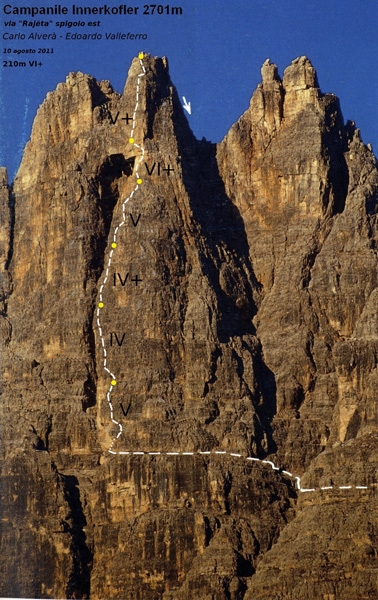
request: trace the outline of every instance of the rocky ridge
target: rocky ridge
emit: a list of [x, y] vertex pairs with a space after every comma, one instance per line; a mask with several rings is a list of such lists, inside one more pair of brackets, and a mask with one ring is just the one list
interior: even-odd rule
[[[315, 71], [307, 57], [296, 58], [281, 78], [269, 59], [262, 67], [262, 79], [247, 110], [219, 145], [194, 139], [168, 72], [168, 61], [147, 56], [133, 60], [123, 94], [83, 73], [72, 73], [40, 105], [16, 180], [10, 188], [2, 169], [0, 260], [2, 316], [1, 322], [4, 443], [2, 451], [2, 565], [5, 575], [0, 594], [14, 597], [148, 599], [224, 598], [349, 600], [374, 597], [377, 589], [376, 473], [377, 295], [377, 164], [371, 149], [363, 144], [354, 123], [344, 123], [337, 97], [320, 91]], [[283, 469], [301, 477], [301, 487], [316, 491], [304, 494]], [[104, 371], [104, 346], [110, 372]]]

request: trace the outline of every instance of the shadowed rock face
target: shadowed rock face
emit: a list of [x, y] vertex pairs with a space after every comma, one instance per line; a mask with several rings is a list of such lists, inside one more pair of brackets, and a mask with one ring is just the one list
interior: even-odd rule
[[[353, 123], [344, 124], [337, 97], [320, 92], [315, 71], [307, 57], [298, 58], [286, 69], [282, 81], [269, 59], [262, 65], [262, 82], [252, 96], [250, 106], [218, 146], [194, 139], [168, 72], [168, 61], [147, 56], [132, 63], [122, 96], [108, 84], [74, 72], [40, 105], [15, 183], [8, 187], [5, 170], [1, 170], [0, 280], [3, 406], [1, 559], [5, 575], [0, 590], [3, 596], [137, 600], [233, 599], [354, 600], [374, 597], [378, 529], [370, 514], [376, 510], [376, 403], [378, 339], [377, 300], [377, 166], [372, 152], [364, 146]], [[301, 475], [301, 487], [316, 491], [298, 494], [293, 475]], [[265, 459], [294, 474], [281, 473]]]

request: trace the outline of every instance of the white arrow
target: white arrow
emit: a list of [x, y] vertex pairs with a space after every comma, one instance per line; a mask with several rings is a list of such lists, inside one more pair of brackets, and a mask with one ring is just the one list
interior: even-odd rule
[[191, 113], [191, 105], [190, 101], [189, 103], [187, 102], [185, 97], [183, 97], [183, 102], [184, 102], [183, 107], [190, 115]]

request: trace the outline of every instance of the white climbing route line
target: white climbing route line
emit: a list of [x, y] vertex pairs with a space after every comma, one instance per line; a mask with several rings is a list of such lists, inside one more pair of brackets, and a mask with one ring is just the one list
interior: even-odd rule
[[139, 157], [135, 164], [136, 186], [122, 204], [122, 220], [114, 230], [112, 242], [104, 277], [100, 286], [99, 295], [99, 301], [96, 312], [96, 321], [103, 352], [103, 368], [111, 380], [106, 396], [109, 408], [111, 422], [118, 426], [118, 430], [107, 452], [113, 455], [142, 456], [204, 456], [217, 456], [230, 457], [250, 463], [257, 463], [268, 466], [273, 470], [292, 480], [297, 490], [302, 493], [307, 493], [319, 491], [340, 490], [368, 490], [369, 486], [359, 485], [327, 486], [315, 488], [305, 488], [301, 486], [301, 478], [286, 470], [282, 469], [269, 460], [248, 456], [237, 453], [218, 450], [196, 451], [189, 452], [181, 451], [116, 451], [112, 448], [122, 434], [123, 430], [122, 424], [114, 418], [114, 410], [111, 396], [117, 383], [116, 376], [109, 368], [107, 362], [107, 353], [100, 319], [101, 312], [104, 308], [103, 292], [109, 278], [109, 273], [114, 253], [117, 248], [117, 236], [120, 229], [126, 222], [125, 207], [139, 189], [142, 183], [138, 168], [144, 157], [145, 152], [143, 146], [136, 143], [134, 137], [137, 111], [139, 106], [140, 83], [142, 78], [147, 74], [143, 62], [144, 52], [138, 54], [141, 71], [138, 75], [137, 80], [135, 100], [129, 143], [140, 151]]
[[142, 183], [139, 173], [139, 166], [144, 157], [144, 147], [136, 144], [134, 138], [136, 116], [139, 104], [140, 83], [141, 79], [146, 74], [146, 70], [143, 64], [144, 53], [139, 53], [138, 57], [141, 69], [141, 71], [138, 75], [137, 81], [135, 103], [132, 120], [132, 127], [129, 140], [129, 143], [140, 150], [140, 154], [135, 166], [136, 176], [136, 184], [134, 188], [127, 198], [122, 202], [122, 220], [114, 230], [113, 235], [113, 239], [104, 277], [99, 289], [99, 301], [96, 312], [96, 321], [103, 352], [103, 367], [106, 372], [111, 378], [111, 382], [106, 395], [107, 400], [110, 412], [110, 418], [113, 423], [118, 426], [118, 432], [109, 449], [109, 452], [118, 438], [121, 436], [123, 429], [121, 423], [114, 418], [114, 410], [111, 397], [113, 390], [117, 383], [116, 376], [109, 368], [107, 364], [107, 353], [100, 319], [101, 311], [104, 309], [103, 292], [109, 278], [109, 273], [114, 253], [117, 247], [117, 236], [120, 228], [124, 226], [126, 222], [126, 215], [125, 211], [126, 205], [133, 197]]

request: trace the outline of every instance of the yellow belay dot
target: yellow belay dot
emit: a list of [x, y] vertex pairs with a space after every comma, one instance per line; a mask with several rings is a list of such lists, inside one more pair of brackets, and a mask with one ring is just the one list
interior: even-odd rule
[[[110, 384], [106, 396], [110, 412], [111, 420], [114, 424], [118, 424], [119, 430], [108, 451], [117, 454], [111, 449], [116, 440], [121, 436], [122, 430], [122, 426], [115, 418], [113, 412], [113, 407], [111, 399], [112, 391], [117, 384], [116, 375], [112, 373], [107, 365], [107, 351], [105, 347], [105, 341], [102, 330], [100, 314], [100, 309], [103, 309], [105, 305], [103, 301], [103, 291], [109, 278], [109, 273], [113, 259], [114, 249], [118, 252], [117, 233], [120, 228], [126, 224], [125, 210], [125, 206], [129, 200], [133, 197], [134, 193], [143, 182], [138, 171], [138, 166], [144, 155], [144, 148], [135, 142], [135, 133], [136, 117], [139, 106], [140, 82], [142, 77], [146, 75], [146, 70], [141, 61], [145, 56], [144, 52], [139, 52], [137, 56], [140, 62], [141, 70], [138, 76], [135, 93], [135, 103], [132, 121], [133, 123], [128, 139], [128, 143], [141, 151], [141, 156], [137, 163], [134, 177], [137, 184], [132, 187], [134, 188], [130, 194], [124, 201], [122, 205], [123, 219], [114, 231], [113, 239], [107, 267], [100, 289], [100, 299], [97, 310], [97, 324], [103, 350], [103, 359], [104, 369], [111, 378]], [[137, 278], [136, 284], [141, 280]]]

